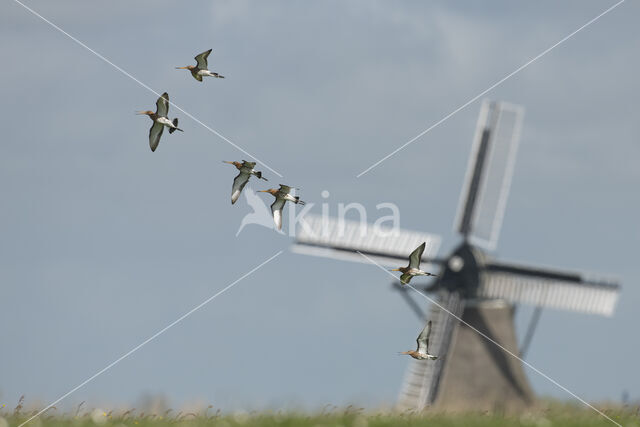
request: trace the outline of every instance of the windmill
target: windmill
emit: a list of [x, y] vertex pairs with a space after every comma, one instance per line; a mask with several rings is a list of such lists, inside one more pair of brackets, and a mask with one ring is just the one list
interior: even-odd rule
[[[428, 406], [449, 410], [492, 410], [517, 411], [534, 403], [534, 396], [520, 361], [505, 352], [456, 319], [460, 318], [516, 355], [526, 354], [543, 307], [610, 316], [614, 310], [620, 286], [612, 281], [588, 277], [584, 274], [520, 265], [493, 259], [489, 254], [496, 248], [515, 162], [523, 113], [522, 107], [502, 102], [484, 101], [481, 108], [455, 225], [463, 240], [447, 258], [435, 258], [441, 240], [437, 235], [401, 230], [394, 231], [342, 220], [306, 216], [306, 227], [299, 227], [292, 250], [304, 254], [367, 262], [358, 252], [385, 266], [396, 266], [405, 263], [409, 253], [423, 241], [427, 241], [427, 249], [423, 255], [423, 262], [433, 264], [424, 269], [440, 267], [439, 277], [428, 286], [422, 287], [421, 291], [430, 293], [437, 304], [432, 304], [428, 317], [406, 289], [394, 284], [417, 315], [433, 321], [430, 350], [442, 357], [433, 363], [410, 360], [398, 401], [398, 408], [421, 410]], [[536, 307], [522, 344], [518, 347], [513, 320], [515, 304], [527, 304]]]

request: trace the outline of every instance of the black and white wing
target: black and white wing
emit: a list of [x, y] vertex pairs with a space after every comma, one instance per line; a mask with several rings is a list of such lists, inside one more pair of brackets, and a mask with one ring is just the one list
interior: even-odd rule
[[197, 61], [197, 65], [199, 69], [206, 70], [208, 66], [207, 58], [212, 51], [212, 49], [210, 49], [196, 56], [195, 59]]
[[164, 92], [158, 99], [156, 103], [157, 108], [156, 111], [156, 115], [159, 117], [168, 117], [169, 103], [169, 96], [167, 92]]
[[417, 339], [417, 352], [423, 354], [428, 354], [429, 339], [431, 332], [432, 324], [431, 320], [427, 322], [427, 323], [419, 335]]
[[237, 201], [242, 191], [249, 179], [250, 175], [241, 171], [235, 178], [233, 182], [231, 200], [233, 205]]
[[412, 268], [419, 269], [422, 256], [424, 252], [426, 246], [426, 242], [423, 242], [422, 244], [411, 253], [409, 263], [409, 268]]
[[282, 230], [282, 210], [285, 203], [285, 200], [281, 198], [277, 198], [271, 206], [271, 210], [273, 215], [274, 221], [278, 230]]
[[248, 168], [252, 169], [256, 166], [256, 162], [251, 162], [244, 160], [243, 161], [243, 166]]
[[152, 152], [154, 152], [158, 146], [164, 129], [163, 125], [159, 123], [154, 121], [154, 122], [149, 132], [149, 141], [150, 147]]

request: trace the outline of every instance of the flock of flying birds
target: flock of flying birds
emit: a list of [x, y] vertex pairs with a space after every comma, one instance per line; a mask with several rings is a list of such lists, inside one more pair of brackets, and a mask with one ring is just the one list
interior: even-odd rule
[[[149, 142], [152, 153], [156, 150], [158, 146], [165, 127], [167, 127], [170, 135], [177, 130], [183, 132], [178, 126], [178, 118], [172, 120], [168, 118], [169, 102], [169, 96], [166, 91], [158, 99], [156, 103], [156, 111], [140, 111], [136, 114], [147, 115], [153, 122], [149, 132]], [[289, 186], [280, 184], [279, 188], [258, 191], [269, 193], [274, 196], [275, 200], [271, 206], [274, 222], [279, 231], [282, 227], [282, 210], [287, 201], [302, 205], [306, 204], [299, 197], [292, 194], [294, 188]], [[251, 176], [267, 181], [262, 175], [261, 171], [255, 170], [256, 162], [242, 161], [224, 161], [224, 163], [232, 164], [240, 171], [234, 179], [232, 187], [231, 203], [234, 205]], [[420, 262], [427, 243], [424, 242], [410, 254], [408, 266], [390, 270], [403, 272], [400, 278], [401, 283], [407, 285], [413, 276], [436, 276], [420, 269]], [[439, 357], [429, 354], [429, 340], [433, 323], [429, 320], [417, 338], [417, 349], [399, 353], [409, 355], [415, 359], [422, 360], [434, 360]], [[224, 78], [225, 77], [208, 69], [208, 57], [213, 50], [210, 49], [194, 57], [198, 65], [191, 65], [175, 68], [189, 70], [195, 79], [202, 82], [204, 77]]]
[[[169, 96], [166, 91], [158, 99], [156, 103], [156, 112], [148, 110], [136, 113], [142, 115], [147, 115], [153, 122], [149, 132], [149, 142], [152, 153], [156, 150], [158, 146], [165, 127], [171, 135], [175, 130], [184, 131], [178, 127], [178, 118], [172, 120], [168, 118], [169, 102]], [[305, 203], [297, 196], [292, 195], [294, 187], [280, 184], [279, 188], [258, 191], [269, 193], [275, 197], [275, 202], [271, 205], [271, 209], [276, 227], [280, 230], [282, 226], [282, 209], [287, 201], [297, 204], [304, 205]], [[233, 165], [240, 171], [233, 181], [231, 201], [234, 205], [252, 175], [266, 181], [261, 172], [254, 169], [256, 163], [243, 160], [242, 162], [232, 161], [223, 161]], [[213, 49], [210, 49], [194, 57], [198, 65], [191, 65], [175, 68], [189, 70], [195, 79], [202, 82], [204, 77], [224, 78], [225, 77], [208, 69], [208, 57]]]

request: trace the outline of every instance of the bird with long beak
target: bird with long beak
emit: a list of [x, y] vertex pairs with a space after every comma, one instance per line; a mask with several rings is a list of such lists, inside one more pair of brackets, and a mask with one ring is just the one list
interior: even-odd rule
[[208, 64], [207, 59], [209, 55], [212, 51], [212, 48], [198, 55], [194, 58], [198, 64], [196, 66], [190, 65], [183, 67], [176, 67], [176, 69], [186, 69], [190, 71], [193, 77], [197, 80], [201, 82], [203, 81], [203, 76], [213, 77], [218, 78], [224, 78], [224, 76], [214, 72], [208, 71]]
[[244, 187], [249, 180], [252, 175], [254, 175], [258, 178], [263, 180], [268, 181], [266, 178], [262, 177], [262, 172], [254, 169], [256, 162], [250, 162], [243, 160], [242, 162], [232, 161], [222, 161], [225, 163], [234, 165], [240, 172], [235, 178], [233, 182], [231, 201], [233, 205], [238, 199]]
[[271, 206], [271, 210], [278, 230], [281, 230], [282, 226], [282, 210], [286, 202], [289, 201], [297, 204], [306, 205], [298, 196], [294, 196], [290, 193], [295, 189], [292, 187], [280, 184], [280, 189], [275, 189], [261, 190], [258, 192], [264, 192], [269, 193], [276, 198], [274, 202]]
[[422, 256], [426, 246], [426, 242], [424, 242], [410, 254], [409, 261], [409, 265], [406, 267], [402, 267], [390, 270], [391, 271], [399, 271], [403, 273], [400, 278], [401, 284], [408, 284], [413, 276], [437, 276], [431, 273], [420, 270], [420, 264]]
[[152, 111], [140, 111], [136, 114], [142, 115], [146, 115], [154, 122], [149, 132], [149, 142], [152, 153], [156, 150], [163, 132], [164, 127], [168, 127], [170, 134], [177, 130], [184, 131], [178, 127], [178, 118], [171, 120], [168, 118], [169, 100], [168, 92], [164, 92], [158, 99], [156, 103], [157, 108], [155, 113]]
[[426, 325], [423, 329], [419, 335], [417, 339], [417, 349], [403, 352], [399, 353], [409, 355], [413, 358], [419, 360], [435, 360], [439, 357], [434, 355], [429, 354], [429, 338], [431, 333], [432, 325], [432, 321], [428, 321]]

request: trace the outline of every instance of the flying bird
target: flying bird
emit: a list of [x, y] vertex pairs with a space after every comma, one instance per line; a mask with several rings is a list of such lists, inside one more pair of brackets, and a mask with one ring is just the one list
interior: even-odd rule
[[212, 51], [212, 48], [198, 55], [194, 58], [198, 64], [196, 66], [190, 65], [183, 67], [176, 67], [176, 69], [186, 69], [190, 71], [193, 77], [197, 80], [201, 82], [203, 81], [203, 76], [206, 76], [220, 78], [224, 78], [224, 76], [214, 72], [208, 71], [208, 64], [207, 59], [209, 55]]
[[266, 178], [262, 177], [262, 172], [254, 170], [256, 163], [243, 160], [242, 162], [232, 161], [222, 161], [225, 163], [231, 164], [235, 166], [240, 172], [235, 178], [233, 182], [231, 201], [233, 205], [238, 199], [244, 187], [249, 180], [252, 174], [258, 178], [263, 180], [268, 181]]
[[426, 242], [424, 242], [412, 252], [409, 258], [409, 265], [406, 267], [402, 267], [395, 269], [389, 271], [399, 271], [403, 273], [400, 278], [402, 284], [408, 284], [413, 276], [437, 276], [431, 273], [420, 270], [420, 264], [422, 256], [426, 246]]
[[178, 118], [171, 120], [167, 117], [169, 106], [169, 97], [167, 92], [164, 92], [158, 99], [156, 103], [157, 108], [155, 113], [152, 111], [140, 111], [136, 114], [147, 115], [154, 122], [149, 132], [149, 142], [152, 153], [156, 150], [163, 132], [165, 126], [169, 128], [169, 132], [170, 134], [177, 130], [184, 131], [178, 127]]
[[289, 201], [298, 204], [305, 205], [305, 203], [297, 196], [290, 195], [294, 188], [292, 187], [280, 184], [280, 189], [275, 189], [261, 190], [258, 192], [264, 192], [272, 194], [276, 199], [271, 206], [271, 210], [273, 215], [274, 221], [278, 230], [281, 230], [282, 226], [282, 210], [286, 202]]
[[419, 335], [416, 341], [417, 343], [417, 348], [415, 351], [411, 350], [399, 353], [409, 355], [414, 359], [423, 360], [427, 359], [430, 360], [435, 360], [439, 357], [434, 355], [429, 354], [429, 339], [431, 332], [432, 326], [432, 322], [430, 319], [427, 323]]

